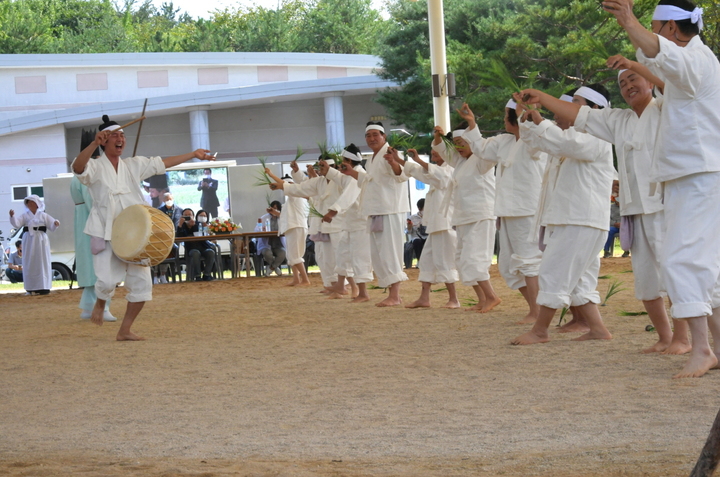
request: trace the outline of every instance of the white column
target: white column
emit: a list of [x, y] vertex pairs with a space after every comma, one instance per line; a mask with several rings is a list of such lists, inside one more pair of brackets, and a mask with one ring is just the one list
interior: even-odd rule
[[434, 125], [440, 125], [446, 132], [450, 130], [450, 122], [449, 99], [447, 95], [446, 77], [447, 73], [443, 5], [443, 0], [428, 0], [428, 15], [431, 65], [431, 73], [439, 75], [440, 85], [444, 85], [441, 89], [441, 96], [433, 98], [434, 120]]
[[337, 149], [340, 150], [345, 147], [344, 125], [343, 102], [342, 98], [343, 92], [324, 93], [325, 118], [326, 126], [326, 144], [329, 150]]
[[[198, 106], [190, 108], [189, 115], [190, 123], [191, 145], [191, 150], [201, 149], [210, 149], [209, 126], [208, 113], [209, 106]], [[192, 160], [197, 162], [197, 159]]]

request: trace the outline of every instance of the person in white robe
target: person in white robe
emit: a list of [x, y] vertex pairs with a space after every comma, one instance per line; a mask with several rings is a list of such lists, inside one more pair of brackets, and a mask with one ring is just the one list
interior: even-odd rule
[[636, 298], [642, 301], [652, 323], [658, 334], [658, 342], [643, 351], [644, 353], [661, 352], [668, 354], [684, 354], [691, 350], [686, 321], [674, 319], [672, 328], [667, 315], [664, 302], [665, 289], [662, 280], [659, 258], [664, 234], [664, 214], [660, 187], [651, 182], [652, 152], [657, 141], [658, 126], [660, 119], [660, 102], [652, 97], [653, 83], [662, 91], [664, 82], [650, 73], [647, 68], [620, 55], [608, 58], [608, 65], [620, 71], [618, 78], [621, 94], [631, 109], [610, 108], [594, 109], [577, 104], [563, 102], [543, 93], [533, 90], [524, 92], [529, 103], [541, 105], [554, 112], [573, 119], [575, 130], [587, 133], [614, 144], [617, 155], [620, 184], [619, 199], [620, 213], [623, 218], [623, 240], [629, 240], [635, 283]]
[[[286, 196], [286, 201], [278, 221], [279, 234], [285, 235], [286, 243], [286, 257], [288, 265], [292, 269], [293, 279], [286, 286], [308, 286], [310, 282], [304, 264], [304, 256], [306, 247], [308, 207], [307, 200], [302, 197]], [[291, 165], [293, 182], [300, 183], [305, 180], [305, 175], [299, 171], [296, 161], [292, 161]], [[286, 182], [274, 175], [270, 169], [266, 167], [266, 173], [276, 182]]]
[[408, 279], [403, 269], [403, 252], [405, 219], [410, 209], [410, 205], [405, 182], [409, 179], [403, 172], [401, 165], [395, 162], [387, 144], [385, 130], [381, 122], [367, 122], [365, 133], [366, 143], [373, 153], [373, 157], [366, 162], [366, 171], [347, 170], [347, 174], [356, 179], [361, 190], [360, 197], [361, 213], [367, 217], [367, 230], [370, 235], [370, 245], [372, 265], [380, 287], [389, 289], [388, 297], [375, 304], [380, 307], [401, 305], [402, 301], [400, 297], [400, 283]]
[[[650, 180], [664, 184], [665, 235], [660, 256], [664, 282], [672, 304], [671, 313], [674, 318], [687, 320], [692, 338], [692, 350], [683, 370], [674, 377], [698, 377], [717, 366], [720, 350], [720, 249], [715, 241], [720, 234], [720, 216], [716, 210], [720, 194], [720, 63], [711, 50], [702, 41], [699, 35], [703, 25], [702, 10], [688, 0], [660, 0], [653, 14], [652, 31], [647, 31], [634, 15], [632, 0], [604, 0], [603, 6], [627, 33], [636, 51], [637, 60], [665, 82], [664, 95], [657, 143], [654, 151]], [[713, 348], [709, 344], [708, 328], [713, 336]], [[688, 240], [689, 232], [695, 239]]]
[[319, 170], [320, 174], [301, 183], [287, 183], [282, 181], [271, 184], [270, 188], [274, 190], [280, 189], [284, 190], [285, 195], [289, 197], [306, 197], [310, 199], [313, 206], [315, 217], [311, 217], [309, 231], [310, 237], [315, 243], [315, 252], [317, 261], [323, 281], [324, 291], [331, 295], [335, 284], [338, 280], [338, 276], [335, 271], [336, 265], [336, 257], [334, 246], [339, 243], [341, 230], [338, 224], [323, 222], [322, 218], [327, 212], [328, 205], [334, 202], [340, 194], [340, 190], [335, 183], [331, 182]]
[[452, 176], [443, 201], [440, 205], [440, 215], [446, 215], [449, 211], [452, 203], [452, 213], [449, 217], [451, 226], [455, 228], [457, 235], [455, 254], [455, 264], [461, 282], [467, 286], [471, 286], [476, 294], [478, 303], [467, 310], [483, 313], [489, 312], [501, 302], [490, 281], [490, 269], [494, 250], [496, 230], [496, 217], [494, 213], [495, 185], [494, 163], [475, 155], [465, 138], [467, 131], [477, 128], [474, 117], [457, 128], [451, 134], [453, 146], [448, 148], [442, 138], [444, 132], [440, 126], [435, 127], [432, 147], [452, 169]]
[[331, 168], [327, 169], [327, 178], [335, 182], [342, 192], [336, 201], [329, 206], [323, 220], [330, 222], [338, 219], [343, 232], [336, 256], [338, 260], [335, 271], [339, 274], [338, 281], [335, 287], [335, 293], [339, 295], [343, 291], [339, 287], [343, 271], [352, 272], [352, 279], [357, 288], [357, 294], [352, 298], [351, 303], [358, 303], [370, 301], [366, 285], [374, 279], [370, 251], [370, 237], [367, 231], [367, 217], [362, 214], [359, 200], [361, 191], [356, 179], [343, 172], [352, 170], [355, 174], [366, 172], [361, 164], [362, 156], [360, 149], [352, 143], [340, 153], [343, 160], [339, 170]]
[[[611, 335], [603, 323], [598, 308], [600, 297], [596, 289], [600, 264], [599, 253], [606, 239], [609, 226], [610, 211], [606, 201], [610, 196], [615, 173], [611, 145], [591, 135], [578, 132], [573, 128], [571, 119], [556, 115], [557, 124], [542, 118], [537, 110], [526, 112], [520, 125], [522, 139], [533, 150], [540, 150], [550, 155], [550, 173], [543, 186], [550, 189], [545, 201], [538, 206], [538, 223], [546, 228], [541, 240], [545, 246], [539, 273], [538, 318], [530, 331], [513, 339], [512, 344], [523, 345], [549, 342], [548, 329], [557, 309], [572, 306], [576, 307], [587, 323], [589, 331], [575, 340], [612, 339]], [[609, 92], [599, 84], [577, 89], [573, 98], [573, 102], [600, 108], [609, 107]], [[529, 239], [534, 243], [538, 243], [534, 232]], [[523, 96], [516, 93], [516, 100]]]
[[[499, 218], [499, 244], [498, 269], [509, 287], [520, 291], [528, 305], [528, 312], [518, 323], [533, 323], [537, 317], [538, 311], [536, 300], [538, 289], [538, 274], [542, 254], [536, 244], [529, 243], [527, 238], [531, 232], [535, 213], [539, 199], [543, 173], [547, 160], [547, 155], [541, 151], [530, 152], [527, 146], [521, 139], [514, 102], [507, 102], [505, 110], [505, 128], [508, 133], [489, 138], [483, 138], [477, 127], [469, 128], [463, 137], [469, 142], [474, 153], [480, 158], [497, 164], [495, 182], [496, 190], [493, 214]], [[474, 113], [464, 104], [458, 112], [467, 121], [474, 120]]]
[[44, 211], [44, 205], [39, 196], [33, 194], [24, 199], [24, 204], [28, 210], [23, 214], [16, 216], [14, 210], [10, 209], [9, 213], [11, 225], [15, 228], [23, 228], [24, 232], [22, 236], [22, 254], [23, 283], [27, 294], [47, 295], [52, 287], [52, 267], [50, 253], [50, 243], [46, 232], [56, 230], [60, 223]]
[[[410, 149], [407, 154], [416, 162], [404, 162], [403, 167], [405, 174], [429, 185], [429, 189], [426, 195], [422, 223], [426, 228], [427, 238], [418, 265], [420, 271], [418, 279], [422, 285], [420, 298], [405, 307], [410, 308], [425, 308], [431, 306], [430, 299], [431, 285], [437, 283], [445, 283], [450, 298], [442, 308], [460, 308], [455, 285], [459, 278], [459, 274], [455, 265], [455, 255], [457, 244], [457, 234], [450, 223], [454, 207], [451, 201], [444, 202], [452, 181], [453, 169], [436, 150], [431, 150], [432, 162], [427, 162], [420, 158], [416, 150]], [[447, 211], [442, 207], [447, 203]]]
[[[73, 161], [71, 168], [81, 182], [89, 188], [93, 204], [84, 232], [90, 236], [94, 267], [97, 277], [95, 288], [97, 297], [90, 321], [102, 326], [106, 301], [114, 295], [117, 284], [123, 281], [128, 292], [126, 296], [128, 304], [116, 337], [117, 341], [133, 341], [144, 339], [130, 330], [145, 302], [152, 299], [152, 285], [150, 267], [123, 262], [112, 253], [111, 240], [114, 219], [128, 206], [145, 203], [140, 186], [141, 181], [151, 176], [164, 173], [166, 168], [180, 164], [194, 158], [205, 160], [214, 160], [207, 150], [201, 149], [188, 153], [163, 159], [159, 157], [148, 158], [140, 156], [122, 159], [121, 155], [126, 145], [124, 132], [115, 121], [111, 121], [106, 114], [95, 138]], [[99, 147], [103, 148], [103, 154], [97, 159], [91, 160], [92, 153]]]

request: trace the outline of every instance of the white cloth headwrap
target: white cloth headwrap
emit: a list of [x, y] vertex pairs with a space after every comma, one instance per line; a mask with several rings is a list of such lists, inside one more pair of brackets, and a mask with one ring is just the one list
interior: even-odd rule
[[115, 125], [111, 125], [101, 130], [102, 131], [114, 131], [121, 128], [120, 127], [120, 126], [116, 124]]
[[349, 159], [353, 161], [362, 161], [362, 156], [359, 154], [355, 154], [344, 149], [342, 150], [341, 156]]
[[27, 196], [24, 200], [23, 202], [27, 201], [31, 201], [36, 203], [38, 211], [42, 210], [44, 209], [44, 205], [42, 201], [38, 195], [32, 194], [34, 195]]
[[513, 109], [514, 111], [517, 107], [517, 103], [512, 99], [510, 99], [507, 103], [505, 107], [506, 108]]
[[453, 138], [461, 138], [462, 136], [466, 131], [466, 129], [460, 129], [452, 131]]
[[562, 94], [559, 98], [561, 100], [567, 102], [572, 102], [573, 98], [572, 96], [566, 94]]
[[578, 89], [574, 94], [584, 98], [591, 101], [596, 104], [603, 107], [608, 107], [609, 105], [607, 98], [598, 92], [590, 88], [583, 86]]
[[371, 130], [377, 130], [383, 132], [381, 133], [385, 133], [385, 131], [383, 127], [379, 125], [372, 124], [367, 126], [365, 132], [367, 132]]
[[653, 15], [652, 20], [664, 21], [675, 20], [685, 20], [690, 19], [692, 24], [698, 24], [699, 30], [703, 30], [703, 22], [702, 18], [703, 10], [702, 8], [697, 7], [691, 12], [675, 6], [669, 5], [657, 5]]
[[620, 69], [618, 72], [618, 81], [620, 81], [620, 77], [625, 71], [629, 71], [626, 69]]

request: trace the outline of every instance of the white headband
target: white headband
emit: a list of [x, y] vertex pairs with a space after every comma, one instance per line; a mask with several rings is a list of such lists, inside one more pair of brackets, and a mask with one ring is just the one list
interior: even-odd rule
[[114, 131], [120, 129], [120, 126], [116, 124], [115, 125], [111, 125], [101, 130], [102, 131]]
[[618, 81], [620, 81], [620, 78], [622, 74], [626, 71], [629, 71], [626, 69], [620, 69], [618, 72]]
[[377, 130], [383, 133], [385, 133], [385, 131], [383, 127], [379, 125], [371, 124], [366, 127], [366, 133], [371, 130]]
[[692, 24], [697, 24], [701, 31], [703, 27], [703, 21], [702, 19], [703, 9], [697, 7], [691, 12], [675, 6], [669, 5], [657, 5], [653, 15], [652, 20], [664, 21], [675, 20], [685, 20], [690, 19]]
[[562, 94], [559, 98], [561, 100], [567, 102], [572, 102], [573, 99], [572, 96], [570, 96], [566, 94]]
[[460, 129], [452, 131], [453, 138], [461, 138], [464, 133], [465, 133], [466, 129]]
[[513, 109], [514, 111], [517, 107], [517, 103], [514, 100], [510, 99], [507, 103], [505, 107], [506, 108]]
[[577, 90], [574, 94], [592, 102], [599, 106], [608, 107], [609, 105], [607, 98], [598, 92], [588, 87], [582, 86]]
[[358, 155], [352, 153], [344, 149], [341, 154], [342, 157], [347, 158], [353, 161], [357, 161], [361, 162], [362, 160], [362, 156], [358, 154]]

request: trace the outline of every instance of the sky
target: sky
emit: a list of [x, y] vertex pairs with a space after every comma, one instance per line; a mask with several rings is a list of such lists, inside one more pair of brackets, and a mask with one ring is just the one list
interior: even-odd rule
[[[206, 19], [210, 17], [210, 12], [217, 10], [222, 10], [227, 7], [235, 7], [239, 6], [251, 7], [254, 5], [261, 6], [265, 8], [277, 8], [279, 0], [172, 0], [174, 6], [181, 9], [180, 14], [186, 12], [194, 18], [204, 18]], [[380, 9], [384, 2], [381, 0], [373, 0], [373, 4], [376, 9]], [[164, 1], [169, 4], [170, 0], [153, 0], [154, 5], [159, 8]]]

